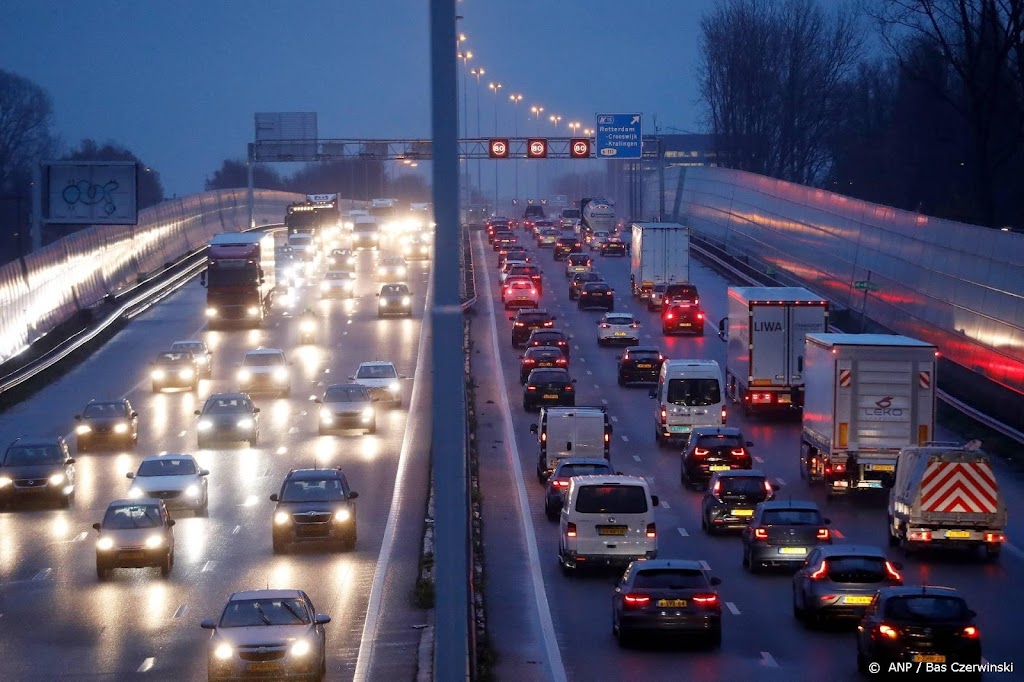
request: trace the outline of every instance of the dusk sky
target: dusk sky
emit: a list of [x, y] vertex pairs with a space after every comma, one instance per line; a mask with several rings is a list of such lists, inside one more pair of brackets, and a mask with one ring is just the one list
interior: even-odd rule
[[[428, 0], [237, 0], [176, 0], [172, 2], [26, 0], [0, 4], [0, 67], [35, 81], [53, 97], [57, 133], [69, 148], [85, 137], [122, 144], [160, 172], [167, 195], [196, 193], [225, 158], [244, 158], [246, 143], [252, 140], [254, 112], [317, 111], [320, 138], [397, 138], [429, 136]], [[592, 127], [595, 112], [645, 112], [645, 133], [653, 131], [652, 114], [665, 132], [702, 130], [695, 78], [700, 17], [717, 0], [464, 0], [458, 3], [459, 27], [473, 56], [468, 66], [482, 66], [480, 113], [483, 136], [494, 133], [494, 97], [486, 83], [502, 82], [497, 113], [502, 134], [513, 134], [513, 107], [507, 95], [520, 92], [519, 134], [556, 133], [550, 121], [538, 130], [529, 118], [530, 105], [542, 105], [546, 113], [563, 115], [559, 135], [569, 136], [566, 124], [573, 119]], [[476, 134], [476, 78], [468, 77], [469, 134]]]

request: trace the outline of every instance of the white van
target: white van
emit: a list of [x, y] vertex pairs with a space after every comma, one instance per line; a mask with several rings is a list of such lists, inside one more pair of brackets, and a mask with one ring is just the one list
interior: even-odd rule
[[288, 234], [286, 242], [288, 248], [289, 248], [303, 260], [313, 260], [317, 253], [317, 246], [315, 238], [313, 234], [301, 232]]
[[699, 426], [714, 426], [725, 424], [727, 415], [723, 379], [720, 365], [715, 360], [664, 360], [660, 372], [657, 387], [650, 392], [650, 397], [657, 400], [654, 416], [655, 437], [659, 445], [667, 446], [677, 441], [687, 441], [693, 428]]
[[539, 450], [537, 466], [537, 475], [539, 483], [544, 484], [561, 459], [569, 457], [585, 457], [610, 459], [610, 446], [612, 427], [605, 407], [541, 407], [539, 424], [531, 424], [530, 433], [537, 435]]
[[659, 505], [658, 497], [651, 495], [647, 481], [639, 476], [617, 475], [572, 476], [560, 514], [559, 563], [564, 574], [568, 575], [578, 568], [586, 566], [624, 566], [633, 560], [657, 558], [657, 534], [653, 508]]

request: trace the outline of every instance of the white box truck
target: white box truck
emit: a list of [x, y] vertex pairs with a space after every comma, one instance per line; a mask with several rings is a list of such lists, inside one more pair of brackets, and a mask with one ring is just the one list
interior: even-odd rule
[[642, 300], [649, 300], [652, 289], [657, 284], [684, 283], [689, 281], [689, 228], [677, 223], [631, 223], [631, 264], [630, 277], [632, 294]]
[[612, 426], [605, 406], [592, 407], [541, 407], [539, 423], [530, 425], [530, 432], [538, 438], [537, 478], [543, 484], [557, 466], [560, 459], [571, 457], [582, 457], [603, 458], [610, 461], [610, 447]]
[[804, 371], [805, 393], [801, 442], [801, 476], [812, 482], [825, 482], [829, 495], [846, 493], [851, 490], [891, 488], [895, 477], [898, 453], [904, 448], [921, 445], [933, 439], [937, 350], [932, 344], [903, 336], [879, 334], [826, 334], [806, 334]]
[[745, 413], [803, 409], [804, 340], [807, 333], [824, 333], [828, 331], [828, 301], [801, 287], [728, 287], [728, 317], [719, 322], [719, 334], [727, 343], [726, 374], [727, 391], [732, 401], [739, 404]]

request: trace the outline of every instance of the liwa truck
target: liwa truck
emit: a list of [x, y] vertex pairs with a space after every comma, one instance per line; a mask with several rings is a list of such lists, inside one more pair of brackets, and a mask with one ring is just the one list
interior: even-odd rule
[[801, 287], [728, 287], [728, 317], [719, 322], [719, 336], [727, 342], [726, 375], [727, 391], [732, 401], [740, 405], [745, 414], [802, 410], [804, 401], [804, 366], [805, 336], [809, 333], [824, 333], [828, 331], [828, 301]]
[[219, 233], [210, 242], [208, 246], [207, 270], [202, 274], [201, 283], [207, 288], [207, 304], [205, 314], [211, 328], [236, 324], [259, 327], [270, 311], [276, 282], [275, 259], [275, 239], [272, 234], [251, 232]]
[[879, 334], [825, 334], [806, 334], [804, 354], [805, 405], [803, 410], [800, 461], [801, 476], [813, 483], [824, 482], [830, 496], [855, 490], [891, 488], [895, 478], [899, 453], [904, 448], [922, 445], [933, 439], [937, 350], [933, 344], [902, 336]]
[[637, 222], [631, 224], [631, 263], [630, 278], [632, 294], [642, 300], [648, 300], [656, 284], [685, 283], [689, 281], [689, 228], [677, 223], [651, 223]]

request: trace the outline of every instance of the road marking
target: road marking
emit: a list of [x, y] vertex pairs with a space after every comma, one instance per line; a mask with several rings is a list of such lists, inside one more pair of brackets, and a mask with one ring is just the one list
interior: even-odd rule
[[52, 568], [45, 568], [38, 571], [31, 579], [31, 581], [36, 582], [41, 582], [45, 580], [49, 577], [52, 572]]
[[740, 615], [740, 611], [733, 602], [726, 602], [726, 605], [729, 611], [734, 615]]
[[621, 437], [624, 442], [629, 442], [629, 438], [627, 436], [623, 435]]
[[578, 350], [580, 349], [579, 345], [575, 344], [574, 345], [574, 349]]
[[307, 411], [301, 411], [300, 414], [300, 416], [307, 416]]
[[86, 531], [83, 531], [77, 535], [73, 538], [72, 542], [80, 542], [85, 540], [87, 536], [88, 535]]
[[186, 430], [182, 430], [178, 435], [180, 436], [178, 437], [186, 437], [187, 433], [187, 431]]
[[764, 463], [764, 460], [760, 457], [755, 455], [753, 458], [756, 462], [760, 463]]
[[778, 664], [770, 653], [766, 651], [760, 652], [761, 656], [760, 664], [767, 667], [771, 667], [775, 668], [779, 667]]
[[153, 668], [155, 661], [155, 657], [146, 657], [137, 670], [138, 673], [146, 672]]
[[585, 363], [586, 361], [586, 359], [584, 358], [579, 358], [579, 362], [581, 363]]
[[608, 405], [608, 400], [606, 399], [601, 399], [602, 404], [607, 405]]
[[613, 423], [617, 423], [618, 421], [618, 420], [616, 416], [611, 416], [611, 420]]
[[277, 449], [276, 454], [281, 455], [283, 455], [287, 453], [287, 448], [283, 446], [282, 446]]
[[200, 572], [211, 572], [216, 565], [215, 561], [210, 560], [206, 562]]
[[671, 507], [667, 501], [663, 501], [659, 500], [659, 506], [660, 506], [665, 509], [671, 509]]
[[633, 455], [633, 459], [637, 462], [640, 462], [641, 460], [640, 456], [636, 455]]
[[844, 536], [842, 532], [837, 529], [831, 529], [831, 534], [840, 539], [844, 539]]
[[785, 480], [780, 477], [778, 477], [777, 476], [776, 481], [780, 486], [785, 485], [786, 485]]
[[293, 426], [293, 427], [290, 428], [288, 432], [289, 434], [293, 434], [298, 432], [298, 427]]
[[588, 375], [592, 375], [594, 373], [590, 370], [586, 370], [586, 372]]
[[182, 617], [187, 612], [188, 608], [187, 604], [183, 603], [178, 608], [174, 613], [173, 618], [177, 619]]
[[232, 533], [233, 535], [237, 535], [240, 531], [241, 530], [241, 526], [240, 525], [236, 525], [233, 530]]
[[600, 387], [600, 385], [598, 384], [594, 384], [594, 388], [597, 389], [601, 388]]
[[711, 567], [710, 566], [706, 560], [700, 560], [699, 563], [701, 567], [705, 572], [709, 572], [711, 571]]
[[683, 537], [689, 537], [688, 533], [685, 528], [684, 528], [678, 527], [680, 528], [677, 528], [678, 533]]
[[257, 495], [249, 495], [245, 500], [242, 506], [255, 506], [258, 501]]

